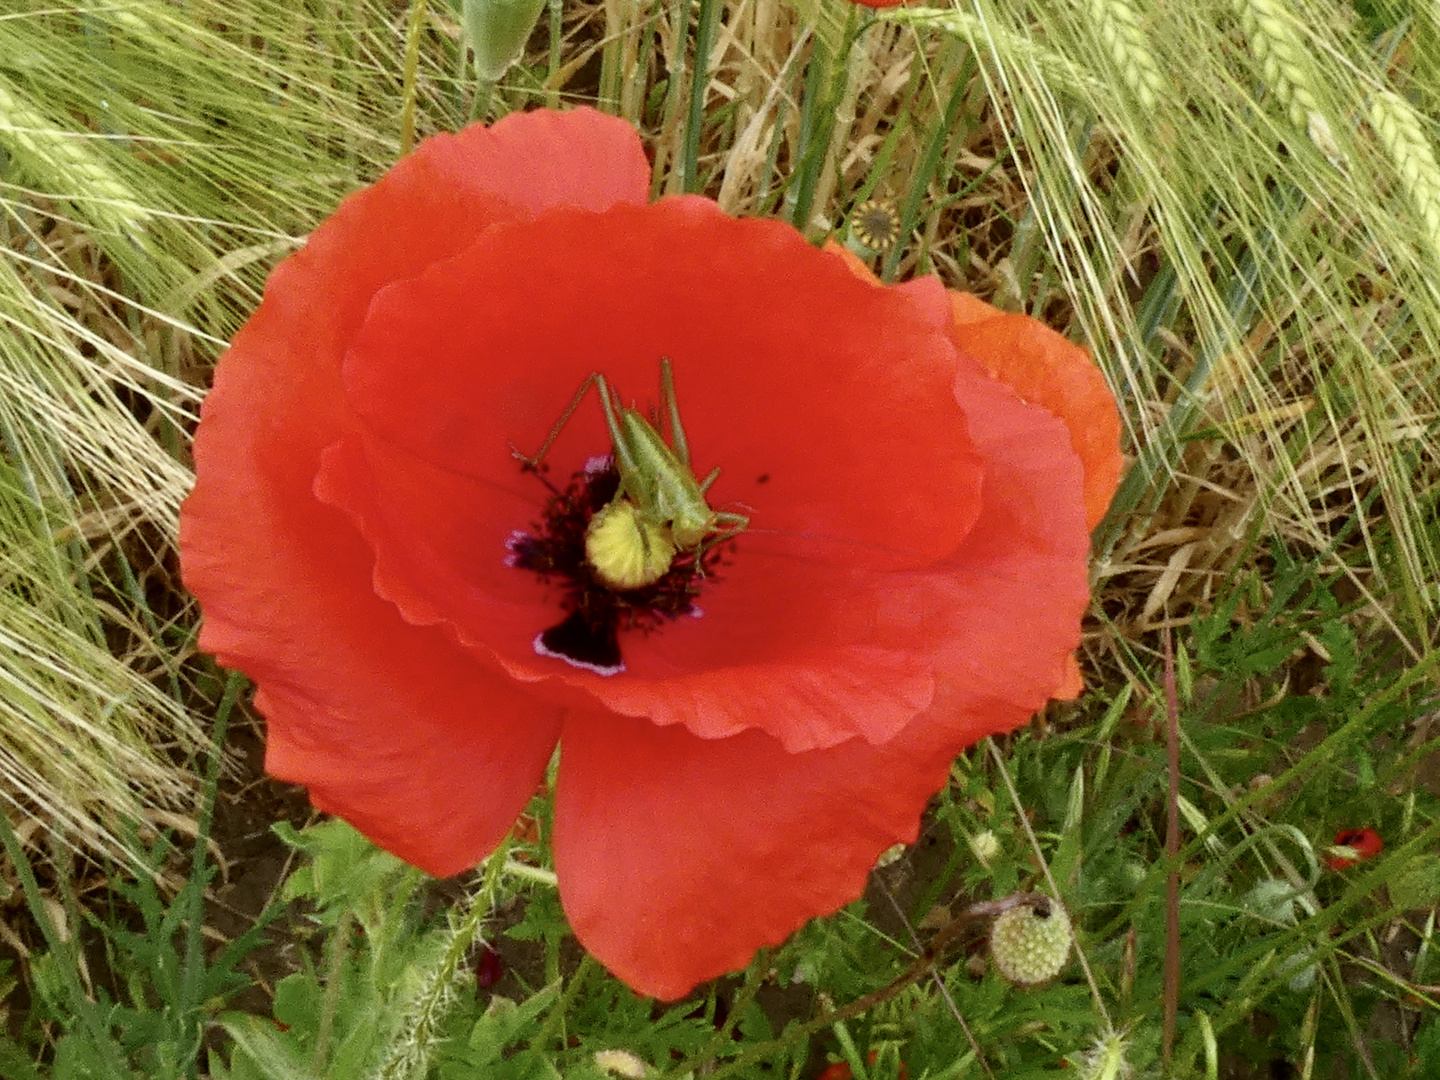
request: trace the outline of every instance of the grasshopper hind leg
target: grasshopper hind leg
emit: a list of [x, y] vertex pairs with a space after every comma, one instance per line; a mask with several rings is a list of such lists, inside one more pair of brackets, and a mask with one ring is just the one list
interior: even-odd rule
[[513, 457], [521, 462], [524, 469], [542, 477], [542, 464], [551, 447], [579, 407], [590, 388], [598, 385], [601, 389], [603, 399], [608, 399], [607, 389], [603, 377], [597, 372], [592, 372], [581, 384], [572, 400], [562, 413], [539, 448], [533, 456], [528, 456], [520, 452], [512, 442], [508, 444]]

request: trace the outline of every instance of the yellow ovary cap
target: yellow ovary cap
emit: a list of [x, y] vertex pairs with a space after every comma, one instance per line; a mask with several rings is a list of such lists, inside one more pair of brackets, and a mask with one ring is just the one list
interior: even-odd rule
[[607, 585], [616, 590], [636, 589], [652, 584], [667, 572], [674, 559], [676, 548], [668, 526], [643, 521], [634, 504], [622, 498], [607, 505], [591, 519], [586, 532], [586, 558], [598, 577]]

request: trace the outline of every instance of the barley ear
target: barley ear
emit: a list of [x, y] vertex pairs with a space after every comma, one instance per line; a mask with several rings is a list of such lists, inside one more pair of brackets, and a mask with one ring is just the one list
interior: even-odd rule
[[18, 172], [48, 192], [71, 201], [84, 220], [103, 231], [122, 234], [137, 242], [143, 239], [149, 213], [126, 183], [119, 178], [95, 144], [99, 137], [63, 130], [23, 97], [15, 85], [0, 76], [0, 145], [11, 157]]
[[1235, 0], [1235, 10], [1252, 52], [1259, 64], [1265, 84], [1283, 108], [1292, 125], [1305, 134], [1330, 162], [1338, 168], [1344, 168], [1344, 155], [1334, 138], [1333, 130], [1313, 89], [1316, 84], [1313, 58], [1302, 42], [1293, 13], [1285, 4], [1274, 0]]
[[1174, 93], [1174, 87], [1161, 70], [1141, 21], [1140, 14], [1129, 0], [1088, 0], [1086, 10], [1094, 29], [1110, 55], [1115, 66], [1136, 102], [1148, 114], [1154, 115], [1160, 100]]
[[1392, 91], [1381, 89], [1374, 94], [1370, 105], [1369, 118], [1382, 146], [1393, 162], [1403, 190], [1423, 225], [1432, 256], [1440, 263], [1440, 168], [1419, 116], [1407, 101]]

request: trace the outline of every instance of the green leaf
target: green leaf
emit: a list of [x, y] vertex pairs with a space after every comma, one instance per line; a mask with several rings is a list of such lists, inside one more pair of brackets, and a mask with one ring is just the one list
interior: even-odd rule
[[1388, 882], [1390, 897], [1398, 909], [1406, 910], [1430, 908], [1440, 900], [1440, 854], [1428, 853], [1411, 858]]
[[220, 1015], [218, 1021], [236, 1044], [236, 1053], [232, 1055], [232, 1064], [240, 1054], [248, 1059], [248, 1065], [253, 1067], [264, 1080], [293, 1080], [310, 1075], [310, 1057], [289, 1039], [275, 1021], [251, 1015], [231, 1012]]
[[468, 1066], [474, 1068], [498, 1060], [504, 1052], [528, 1033], [538, 1033], [540, 1018], [560, 995], [561, 983], [556, 983], [542, 989], [521, 1004], [499, 996], [492, 998], [485, 1011], [475, 1023], [468, 1038], [463, 1059]]

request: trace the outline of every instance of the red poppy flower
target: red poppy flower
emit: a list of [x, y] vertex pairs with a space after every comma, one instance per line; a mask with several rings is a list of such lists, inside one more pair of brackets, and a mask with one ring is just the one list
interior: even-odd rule
[[[852, 1080], [853, 1072], [850, 1065], [843, 1060], [826, 1066], [818, 1075], [816, 1080]], [[866, 1056], [866, 1064], [873, 1067], [876, 1063], [878, 1058], [878, 1050], [870, 1050]], [[898, 1068], [898, 1080], [908, 1080], [908, 1070], [904, 1062], [900, 1062]]]
[[1342, 870], [1379, 854], [1383, 849], [1383, 841], [1377, 832], [1369, 827], [1343, 829], [1337, 832], [1334, 838], [1334, 846], [1329, 851], [1325, 858], [1326, 865], [1332, 870]]
[[[206, 615], [200, 645], [251, 678], [268, 725], [266, 768], [401, 857], [438, 876], [479, 862], [509, 830], [561, 745], [552, 839], [562, 901], [579, 941], [638, 992], [673, 999], [859, 895], [878, 853], [915, 835], [926, 799], [944, 784], [953, 755], [982, 736], [1016, 728], [1054, 695], [1078, 691], [1072, 656], [1087, 600], [1087, 531], [1112, 493], [1119, 466], [1115, 405], [1085, 353], [1033, 321], [948, 295], [934, 278], [884, 288], [777, 221], [729, 219], [712, 201], [686, 196], [648, 204], [649, 169], [637, 135], [621, 121], [582, 110], [531, 113], [429, 140], [373, 186], [354, 195], [272, 274], [262, 304], [219, 363], [195, 443], [198, 482], [182, 513], [183, 573]], [[655, 405], [660, 358], [668, 356], [697, 477], [724, 467], [706, 496], [712, 507], [744, 512], [751, 527], [706, 554], [705, 571], [644, 602], [599, 593], [616, 656], [580, 664], [555, 637], [587, 596], [557, 551], [571, 513], [593, 513], [597, 471], [584, 463], [611, 448], [598, 401], [583, 400], [548, 452], [553, 492], [512, 453], [539, 447], [588, 373], [598, 371], [643, 412]]]

